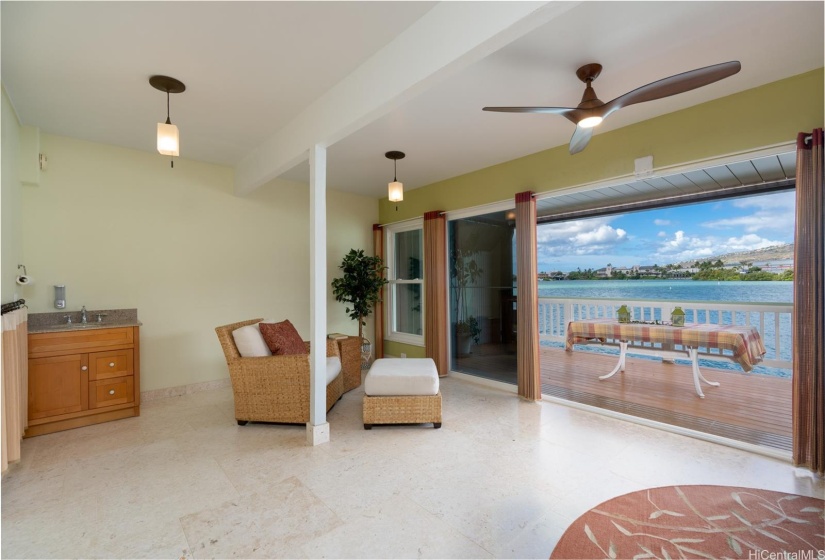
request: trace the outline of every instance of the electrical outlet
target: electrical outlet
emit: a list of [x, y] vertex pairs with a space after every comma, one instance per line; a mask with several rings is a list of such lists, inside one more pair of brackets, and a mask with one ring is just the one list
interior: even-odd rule
[[401, 353], [400, 356], [403, 360], [404, 359], [407, 357], [406, 354], [407, 353]]

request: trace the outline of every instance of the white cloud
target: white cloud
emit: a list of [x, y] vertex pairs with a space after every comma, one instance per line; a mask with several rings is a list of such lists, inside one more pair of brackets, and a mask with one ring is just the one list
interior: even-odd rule
[[605, 254], [611, 251], [618, 245], [626, 242], [628, 238], [627, 232], [623, 229], [610, 226], [609, 222], [617, 217], [607, 217], [585, 220], [578, 220], [555, 224], [547, 224], [541, 225], [537, 228], [538, 250], [540, 257], [566, 256], [577, 255]]
[[659, 237], [667, 237], [667, 233], [664, 231], [659, 231], [657, 235]]
[[718, 238], [711, 236], [703, 237], [686, 235], [682, 230], [675, 232], [673, 237], [660, 242], [658, 250], [653, 253], [653, 258], [666, 262], [675, 262], [697, 260], [728, 253], [754, 250], [781, 244], [782, 242], [761, 237], [752, 233], [745, 234], [739, 237]]
[[752, 214], [704, 222], [700, 225], [712, 229], [726, 229], [741, 228], [748, 233], [755, 233], [761, 230], [766, 229], [781, 231], [793, 231], [795, 220], [795, 192], [784, 192], [776, 194], [745, 198], [733, 202], [734, 207], [744, 209], [754, 209]]
[[653, 223], [657, 226], [661, 226], [670, 225], [671, 221], [670, 220], [662, 219], [654, 219]]

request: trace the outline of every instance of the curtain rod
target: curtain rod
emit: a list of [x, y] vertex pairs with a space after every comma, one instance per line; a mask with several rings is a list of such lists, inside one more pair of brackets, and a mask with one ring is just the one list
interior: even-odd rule
[[2, 314], [6, 314], [6, 313], [14, 311], [22, 307], [27, 307], [24, 299], [20, 299], [11, 303], [2, 304]]

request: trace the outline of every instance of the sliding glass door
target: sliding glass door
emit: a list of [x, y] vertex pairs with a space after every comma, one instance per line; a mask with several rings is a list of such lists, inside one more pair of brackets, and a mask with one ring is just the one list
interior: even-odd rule
[[510, 383], [516, 384], [516, 284], [515, 215], [512, 209], [472, 217], [450, 220], [449, 225], [449, 269], [451, 348], [451, 370]]

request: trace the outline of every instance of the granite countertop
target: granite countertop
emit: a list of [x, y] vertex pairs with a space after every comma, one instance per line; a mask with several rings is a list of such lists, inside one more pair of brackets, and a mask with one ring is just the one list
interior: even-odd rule
[[[87, 323], [81, 323], [81, 311], [41, 313], [32, 313], [28, 315], [28, 333], [37, 333], [67, 331], [88, 330], [124, 327], [142, 326], [137, 317], [137, 309], [117, 309], [113, 310], [87, 310]], [[67, 323], [66, 315], [72, 316], [72, 323]], [[97, 314], [103, 315], [101, 323], [97, 321]]]

